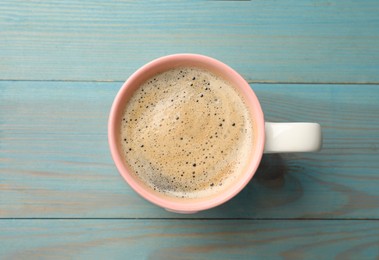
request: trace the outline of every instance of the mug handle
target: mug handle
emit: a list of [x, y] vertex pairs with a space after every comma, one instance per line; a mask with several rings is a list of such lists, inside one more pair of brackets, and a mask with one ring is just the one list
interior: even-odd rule
[[266, 137], [265, 140], [264, 153], [279, 153], [302, 152], [312, 152], [320, 150], [322, 146], [322, 134], [320, 125], [317, 123], [281, 123], [265, 122], [265, 133]]

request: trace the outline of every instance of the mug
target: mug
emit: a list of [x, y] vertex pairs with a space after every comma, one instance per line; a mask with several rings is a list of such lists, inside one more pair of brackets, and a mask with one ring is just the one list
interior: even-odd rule
[[[128, 78], [117, 94], [112, 105], [109, 117], [108, 126], [108, 138], [111, 154], [118, 171], [128, 184], [140, 195], [147, 200], [169, 211], [180, 213], [193, 213], [215, 207], [229, 200], [239, 193], [249, 182], [254, 175], [260, 163], [263, 153], [311, 152], [320, 150], [322, 142], [321, 126], [316, 123], [279, 123], [265, 122], [264, 117], [259, 100], [250, 86], [237, 72], [227, 65], [213, 58], [196, 54], [175, 54], [156, 59], [143, 66]], [[192, 200], [188, 199], [174, 198], [158, 194], [136, 180], [122, 155], [120, 135], [120, 126], [122, 119], [122, 113], [126, 103], [136, 89], [148, 79], [159, 73], [180, 66], [188, 66], [206, 69], [222, 77], [233, 85], [242, 95], [249, 109], [256, 126], [255, 137], [255, 143], [251, 160], [242, 175], [226, 189], [215, 196]]]

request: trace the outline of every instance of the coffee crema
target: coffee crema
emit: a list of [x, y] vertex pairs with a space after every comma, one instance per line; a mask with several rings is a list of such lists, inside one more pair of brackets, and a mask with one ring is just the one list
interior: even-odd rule
[[127, 103], [123, 113], [121, 127], [121, 139], [123, 155], [133, 174], [143, 183], [152, 189], [164, 195], [181, 198], [202, 198], [217, 194], [225, 189], [242, 175], [252, 153], [254, 132], [252, 119], [244, 100], [231, 84], [211, 72], [195, 67], [179, 67], [158, 74], [149, 79], [137, 89]]

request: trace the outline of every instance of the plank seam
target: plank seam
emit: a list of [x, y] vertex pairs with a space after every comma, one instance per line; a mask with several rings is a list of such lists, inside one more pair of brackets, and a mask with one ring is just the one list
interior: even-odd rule
[[[252, 81], [246, 80], [250, 84], [265, 84], [296, 85], [379, 85], [379, 82], [285, 82], [263, 81]], [[39, 80], [31, 79], [33, 80], [19, 79], [0, 79], [0, 82], [55, 82], [69, 82], [90, 83], [123, 83], [126, 81], [118, 80]]]
[[0, 218], [0, 221], [9, 220], [111, 220], [109, 221], [116, 220], [142, 220], [140, 221], [147, 220], [187, 220], [185, 221], [192, 220], [220, 220], [233, 221], [237, 220], [270, 221], [379, 221], [379, 218], [57, 218], [51, 217], [53, 218]]

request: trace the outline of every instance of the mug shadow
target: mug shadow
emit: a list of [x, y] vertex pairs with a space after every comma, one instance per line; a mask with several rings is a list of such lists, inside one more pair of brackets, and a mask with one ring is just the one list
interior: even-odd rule
[[290, 168], [282, 155], [276, 154], [265, 154], [262, 159], [259, 167], [253, 178], [250, 182], [238, 195], [228, 202], [209, 211], [210, 215], [221, 216], [225, 218], [265, 218], [284, 217], [292, 211], [290, 206], [287, 212], [285, 205], [297, 200], [303, 195], [303, 189], [300, 180], [293, 174], [288, 174]]

